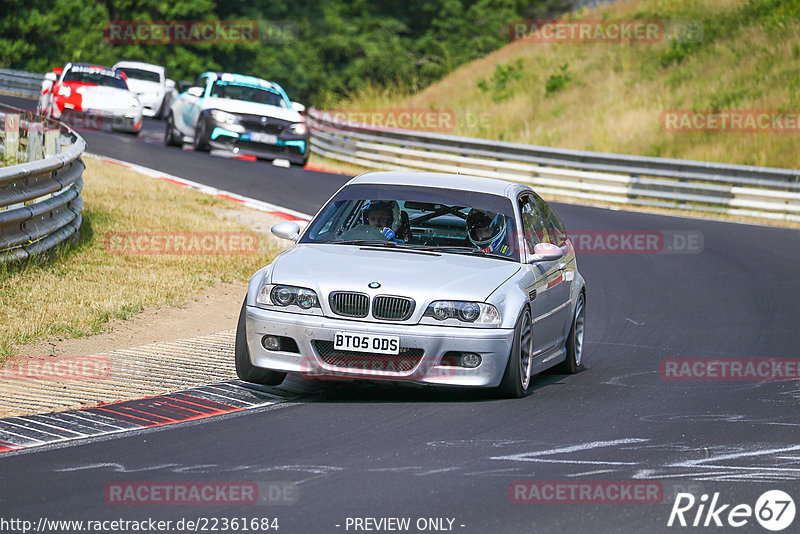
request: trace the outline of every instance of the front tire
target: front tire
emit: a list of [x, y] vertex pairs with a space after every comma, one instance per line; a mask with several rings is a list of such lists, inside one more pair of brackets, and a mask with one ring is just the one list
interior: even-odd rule
[[167, 117], [165, 124], [165, 134], [164, 141], [166, 146], [181, 146], [182, 144], [180, 139], [175, 132], [174, 119], [171, 113]]
[[562, 374], [574, 374], [578, 372], [582, 361], [582, 355], [584, 342], [585, 322], [585, 297], [582, 291], [578, 297], [570, 331], [567, 338], [566, 347], [567, 356], [565, 361], [560, 364], [556, 367], [556, 371]]
[[508, 398], [521, 398], [527, 394], [530, 386], [531, 376], [533, 345], [532, 317], [530, 309], [526, 306], [519, 318], [516, 325], [513, 344], [509, 358], [499, 390], [501, 396]]
[[201, 117], [198, 121], [195, 131], [194, 144], [194, 150], [198, 152], [209, 152], [210, 150], [208, 127], [206, 123], [206, 120]]
[[265, 385], [274, 386], [280, 385], [284, 380], [286, 376], [285, 372], [274, 371], [253, 366], [250, 360], [249, 350], [246, 339], [246, 302], [244, 302], [239, 316], [235, 341], [235, 366], [238, 377], [243, 381]]

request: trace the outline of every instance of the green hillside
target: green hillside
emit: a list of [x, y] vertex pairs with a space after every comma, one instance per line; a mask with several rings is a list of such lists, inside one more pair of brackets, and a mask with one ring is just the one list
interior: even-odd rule
[[[796, 120], [800, 104], [800, 0], [717, 0], [709, 3], [690, 0], [629, 0], [570, 15], [573, 19], [654, 20], [664, 24], [665, 37], [653, 42], [537, 42], [518, 40], [478, 60], [466, 64], [413, 96], [389, 91], [364, 91], [342, 105], [353, 108], [416, 107], [454, 110], [458, 122], [453, 134], [565, 148], [770, 166], [800, 168], [800, 130]], [[746, 115], [752, 110], [775, 110], [786, 113], [785, 120], [770, 125], [783, 131], [720, 132], [663, 131], [661, 113], [672, 110], [697, 110]]]

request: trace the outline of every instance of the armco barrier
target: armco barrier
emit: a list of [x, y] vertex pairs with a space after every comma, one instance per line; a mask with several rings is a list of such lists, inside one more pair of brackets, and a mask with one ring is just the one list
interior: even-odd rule
[[39, 98], [42, 83], [44, 79], [44, 75], [9, 69], [0, 69], [0, 92], [4, 92], [22, 96], [27, 96], [33, 98]]
[[46, 251], [77, 233], [81, 223], [83, 173], [84, 165], [80, 157], [85, 149], [85, 141], [72, 130], [62, 124], [10, 107], [0, 106], [0, 122], [2, 141], [0, 169], [0, 262], [16, 261]]
[[426, 170], [478, 175], [532, 184], [539, 193], [589, 200], [706, 212], [800, 222], [800, 170], [783, 169], [569, 150], [413, 131], [391, 130], [336, 120], [322, 111], [310, 109], [308, 115], [313, 151], [323, 156], [369, 168], [392, 170]]

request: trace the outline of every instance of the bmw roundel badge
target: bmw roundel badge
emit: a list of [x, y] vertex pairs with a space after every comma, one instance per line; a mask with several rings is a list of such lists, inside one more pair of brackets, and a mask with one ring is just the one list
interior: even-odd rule
[[381, 286], [381, 284], [377, 282], [370, 282], [368, 285], [368, 287], [373, 289], [380, 288]]

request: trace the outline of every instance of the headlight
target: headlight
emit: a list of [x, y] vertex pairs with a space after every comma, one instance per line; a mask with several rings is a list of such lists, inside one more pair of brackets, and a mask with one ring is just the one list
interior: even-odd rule
[[158, 98], [158, 93], [154, 92], [146, 92], [140, 95], [142, 99], [147, 100], [154, 100]]
[[256, 300], [258, 304], [285, 307], [294, 305], [304, 310], [308, 310], [312, 308], [320, 308], [319, 301], [316, 292], [310, 289], [292, 286], [282, 285], [264, 284], [261, 288]]
[[500, 324], [500, 315], [497, 309], [493, 306], [488, 304], [482, 303], [458, 301], [435, 301], [429, 305], [424, 315], [442, 321], [449, 319], [456, 319], [462, 322], [468, 323], [487, 324]]
[[128, 103], [130, 107], [138, 107], [141, 105], [140, 104], [139, 100], [135, 97], [131, 97]]
[[60, 96], [66, 97], [70, 97], [71, 93], [71, 90], [69, 86], [63, 85], [59, 87], [58, 94]]
[[304, 135], [307, 131], [307, 127], [305, 123], [294, 123], [290, 125], [289, 130], [292, 134], [299, 135]]
[[238, 116], [230, 113], [219, 110], [211, 110], [210, 113], [212, 117], [216, 122], [228, 124], [238, 124], [239, 120]]

